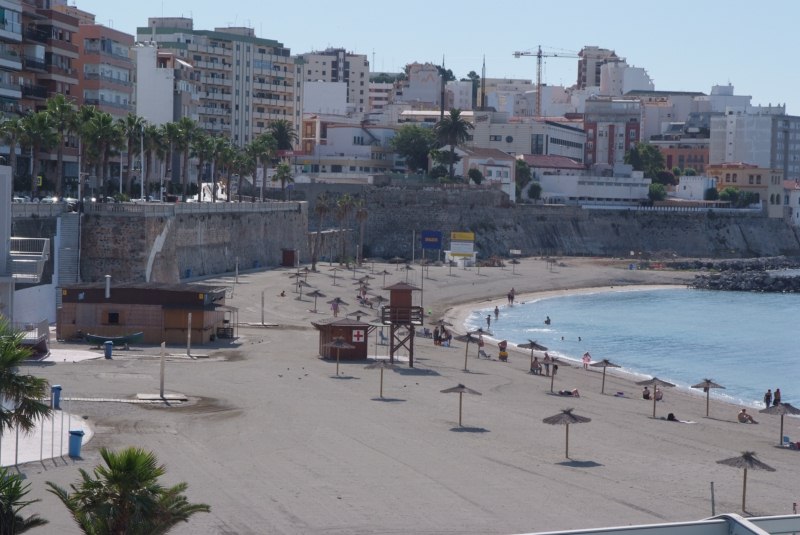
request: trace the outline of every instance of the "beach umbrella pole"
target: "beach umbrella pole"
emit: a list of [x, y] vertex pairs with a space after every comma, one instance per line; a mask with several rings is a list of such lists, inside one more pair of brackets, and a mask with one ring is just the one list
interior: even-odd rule
[[657, 387], [654, 387], [653, 394], [652, 393], [653, 399], [653, 418], [656, 418], [656, 402], [657, 402], [655, 394], [655, 388]]
[[468, 371], [468, 351], [469, 341], [466, 342], [465, 352], [464, 371]]
[[380, 398], [383, 398], [383, 373], [384, 371], [382, 367], [380, 370]]
[[532, 369], [533, 361], [533, 357], [534, 355], [533, 348], [531, 348], [530, 363], [530, 369], [529, 367], [530, 373], [533, 373], [533, 367]]
[[569, 458], [568, 447], [569, 449], [569, 424], [566, 424], [566, 448], [565, 452], [566, 458]]
[[742, 507], [742, 512], [745, 512], [745, 500], [746, 496], [747, 474], [747, 468], [744, 468], [743, 483]]
[[602, 380], [601, 387], [601, 394], [604, 394], [604, 389], [606, 374], [606, 368], [604, 365], [603, 370]]
[[463, 426], [462, 425], [462, 414], [463, 396], [463, 392], [459, 392], [459, 427]]
[[780, 428], [779, 445], [782, 446], [783, 444], [784, 421], [784, 414], [781, 414]]
[[555, 374], [556, 373], [552, 373], [551, 375], [551, 379], [550, 392], [553, 393], [554, 380]]
[[340, 353], [340, 349], [337, 348], [337, 352], [336, 354], [337, 358], [336, 363], [336, 374], [338, 377], [339, 373], [339, 369]]

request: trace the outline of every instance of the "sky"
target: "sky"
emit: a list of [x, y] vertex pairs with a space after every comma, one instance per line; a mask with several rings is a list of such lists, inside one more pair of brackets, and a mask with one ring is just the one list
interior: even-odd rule
[[[795, 0], [675, 0], [655, 2], [637, 0], [571, 1], [513, 0], [504, 2], [403, 0], [391, 2], [352, 0], [296, 0], [284, 3], [259, 0], [138, 0], [122, 2], [107, 0], [68, 0], [71, 5], [95, 14], [97, 22], [134, 35], [138, 26], [146, 26], [148, 17], [192, 17], [195, 29], [206, 30], [228, 26], [253, 27], [257, 36], [279, 41], [295, 55], [332, 46], [368, 56], [372, 72], [398, 72], [409, 62], [444, 63], [460, 80], [473, 70], [480, 75], [484, 56], [487, 77], [535, 79], [536, 57], [513, 58], [514, 51], [534, 51], [540, 45], [545, 53], [573, 54], [588, 45], [614, 50], [631, 65], [645, 68], [659, 90], [710, 92], [712, 86], [732, 84], [737, 95], [752, 95], [752, 105], [785, 104], [787, 113], [800, 116], [800, 64], [795, 60], [797, 21], [800, 15], [800, 3]], [[577, 58], [548, 58], [543, 62], [543, 83], [570, 86], [577, 80]]]

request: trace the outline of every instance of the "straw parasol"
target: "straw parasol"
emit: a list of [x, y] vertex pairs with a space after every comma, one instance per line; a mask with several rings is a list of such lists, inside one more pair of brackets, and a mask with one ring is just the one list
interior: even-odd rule
[[343, 337], [337, 337], [332, 341], [328, 343], [324, 344], [324, 347], [332, 348], [336, 349], [336, 374], [338, 377], [339, 373], [340, 351], [342, 349], [353, 349], [356, 347], [346, 342]]
[[406, 259], [398, 256], [395, 256], [389, 260], [389, 264], [390, 263], [396, 264], [396, 272], [399, 268], [399, 264], [404, 263]]
[[529, 339], [528, 343], [521, 344], [516, 347], [526, 349], [531, 349], [530, 363], [530, 367], [532, 368], [534, 355], [534, 350], [541, 351], [546, 351], [548, 348], [540, 344], [533, 340]]
[[745, 512], [747, 475], [747, 469], [762, 470], [773, 472], [776, 470], [755, 458], [755, 452], [746, 451], [739, 457], [735, 457], [718, 461], [716, 463], [744, 469], [743, 478], [742, 511]]
[[675, 385], [669, 382], [661, 380], [656, 377], [652, 377], [654, 378], [647, 380], [635, 383], [640, 386], [649, 386], [653, 387], [653, 391], [652, 395], [653, 401], [653, 418], [657, 417], [656, 416], [656, 403], [655, 388], [660, 386], [663, 387], [674, 387]]
[[449, 322], [444, 319], [445, 318], [440, 318], [440, 319], [429, 322], [430, 326], [431, 325], [442, 327], [444, 326], [451, 327], [452, 325], [453, 324]]
[[398, 367], [393, 363], [388, 360], [381, 359], [376, 361], [365, 366], [366, 369], [371, 369], [380, 368], [380, 398], [383, 398], [383, 373], [385, 369], [394, 369]]
[[403, 268], [406, 272], [406, 282], [408, 282], [408, 272], [416, 269], [411, 266], [412, 265], [406, 264], [404, 268]]
[[462, 410], [463, 394], [466, 393], [476, 395], [482, 395], [476, 391], [466, 387], [462, 384], [458, 384], [458, 386], [442, 390], [441, 389], [441, 393], [459, 393], [459, 420], [458, 424], [460, 428], [462, 425]]
[[515, 269], [516, 265], [520, 264], [521, 262], [515, 258], [513, 258], [508, 262], [512, 264], [512, 274], [515, 274]]
[[784, 418], [785, 415], [796, 415], [800, 414], [800, 409], [797, 408], [788, 403], [781, 403], [759, 411], [761, 413], [773, 415], [780, 415], [781, 419], [780, 426], [779, 445], [783, 446]]
[[307, 293], [306, 295], [314, 298], [314, 307], [312, 311], [312, 312], [316, 313], [317, 311], [317, 298], [321, 297], [325, 297], [325, 294], [316, 289], [311, 292]]
[[468, 334], [456, 336], [455, 340], [462, 342], [465, 342], [465, 354], [464, 371], [468, 371], [467, 362], [469, 343], [478, 343], [478, 338], [476, 338], [470, 333], [466, 333]]
[[607, 359], [603, 359], [603, 360], [595, 362], [590, 364], [591, 367], [602, 367], [603, 369], [602, 379], [601, 394], [604, 394], [604, 389], [606, 374], [606, 369], [610, 367], [611, 368], [619, 368], [620, 366], [611, 362]]
[[370, 297], [368, 300], [372, 303], [376, 304], [380, 307], [382, 303], [388, 302], [389, 300], [390, 299], [384, 297], [381, 295], [377, 295]]
[[334, 267], [329, 270], [329, 271], [333, 272], [333, 285], [336, 286], [336, 279], [338, 271], [341, 271], [341, 269], [337, 267]]
[[725, 387], [715, 383], [711, 379], [705, 378], [700, 383], [691, 386], [691, 388], [702, 389], [707, 394], [706, 407], [706, 417], [710, 416], [709, 415], [710, 389], [715, 388], [725, 389]]
[[382, 286], [385, 287], [386, 285], [385, 281], [386, 277], [386, 275], [390, 275], [392, 273], [386, 270], [384, 270], [378, 273], [378, 275], [383, 275], [383, 282]]
[[297, 284], [299, 293], [298, 300], [302, 301], [303, 293], [303, 288], [306, 287], [312, 287], [312, 285], [308, 283], [303, 280], [299, 280], [298, 285]]
[[543, 422], [552, 425], [566, 425], [566, 448], [565, 452], [566, 458], [569, 458], [569, 424], [585, 423], [590, 422], [590, 418], [577, 415], [572, 412], [573, 408], [568, 408], [562, 410], [559, 414], [549, 417], [543, 419]]

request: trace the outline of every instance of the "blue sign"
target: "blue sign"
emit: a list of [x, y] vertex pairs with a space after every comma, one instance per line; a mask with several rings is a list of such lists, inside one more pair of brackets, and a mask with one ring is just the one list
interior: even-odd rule
[[421, 233], [421, 245], [422, 249], [431, 249], [438, 250], [442, 248], [442, 235], [441, 231], [437, 231], [423, 230]]

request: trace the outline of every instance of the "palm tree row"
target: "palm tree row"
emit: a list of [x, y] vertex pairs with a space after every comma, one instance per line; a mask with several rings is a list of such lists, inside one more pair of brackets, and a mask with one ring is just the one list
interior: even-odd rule
[[359, 225], [359, 238], [355, 261], [358, 265], [363, 261], [363, 245], [366, 222], [368, 215], [365, 199], [354, 197], [346, 193], [334, 198], [323, 192], [315, 199], [314, 212], [317, 218], [317, 228], [311, 244], [311, 256], [312, 270], [316, 270], [316, 265], [319, 259], [321, 234], [326, 217], [332, 216], [339, 228], [338, 233], [340, 251], [339, 256], [339, 263], [343, 264], [348, 261], [345, 234], [346, 228], [351, 221], [351, 215]]
[[[122, 177], [121, 190], [134, 197], [134, 160], [144, 150], [139, 178], [146, 184], [161, 183], [169, 170], [180, 183], [178, 190], [184, 201], [189, 193], [190, 159], [194, 157], [197, 164], [198, 187], [203, 180], [217, 184], [220, 176], [228, 176], [226, 191], [230, 191], [230, 174], [239, 174], [238, 192], [242, 192], [242, 176], [254, 175], [259, 164], [265, 177], [269, 165], [275, 163], [277, 151], [291, 149], [297, 138], [290, 122], [283, 120], [271, 122], [268, 130], [244, 148], [236, 147], [225, 137], [206, 134], [193, 119], [187, 118], [157, 126], [132, 113], [116, 121], [110, 114], [88, 105], [77, 107], [62, 95], [58, 95], [48, 101], [45, 109], [20, 117], [0, 119], [0, 138], [9, 149], [9, 164], [15, 177], [31, 177], [30, 189], [34, 197], [39, 193], [41, 162], [53, 148], [56, 152], [56, 167], [53, 179], [55, 194], [60, 197], [64, 191], [64, 154], [66, 147], [77, 144], [80, 176], [95, 175], [100, 193], [110, 193], [110, 160], [118, 157], [122, 166], [122, 152], [126, 153], [127, 173]], [[285, 186], [291, 180], [291, 168], [279, 169], [273, 180], [280, 182], [285, 196]], [[19, 169], [18, 147], [21, 154], [28, 155], [28, 169]], [[213, 187], [212, 200], [216, 201], [217, 188]]]

